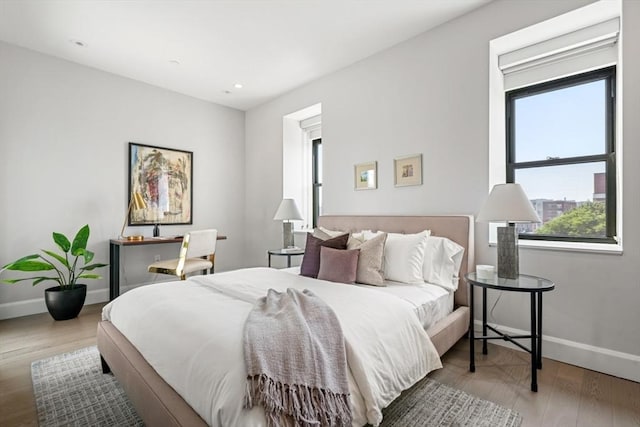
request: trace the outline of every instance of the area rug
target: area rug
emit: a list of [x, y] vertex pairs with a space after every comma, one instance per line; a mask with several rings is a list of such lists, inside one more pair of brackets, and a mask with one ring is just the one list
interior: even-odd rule
[[[112, 374], [102, 374], [97, 347], [93, 346], [41, 360], [32, 363], [31, 370], [40, 427], [69, 426], [144, 426], [139, 418], [120, 385]], [[384, 411], [383, 427], [456, 426], [519, 427], [523, 421], [518, 413], [491, 402], [474, 397], [462, 391], [449, 387], [429, 378], [425, 378], [405, 392]]]

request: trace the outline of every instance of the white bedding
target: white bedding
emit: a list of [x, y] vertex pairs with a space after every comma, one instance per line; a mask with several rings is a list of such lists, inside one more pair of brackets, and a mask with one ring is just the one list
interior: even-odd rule
[[[412, 284], [385, 280], [383, 286], [375, 286], [356, 284], [358, 286], [392, 295], [402, 299], [413, 306], [415, 312], [424, 329], [427, 330], [433, 325], [451, 313], [452, 313], [454, 304], [454, 292], [437, 285], [429, 283]], [[299, 274], [300, 266], [280, 270], [293, 274]]]
[[182, 282], [167, 282], [137, 288], [122, 295], [103, 308], [103, 320], [109, 320], [125, 335], [163, 379], [176, 390], [210, 426], [265, 426], [263, 408], [257, 407], [249, 411], [242, 409], [246, 374], [243, 358], [242, 333], [246, 317], [257, 299], [265, 295], [268, 288], [284, 291], [288, 288], [309, 289], [330, 305], [340, 321], [345, 337], [354, 425], [379, 424], [382, 419], [381, 409], [429, 372], [442, 366], [434, 347], [414, 313], [414, 306], [399, 298], [389, 298], [387, 294], [364, 288], [312, 279], [268, 268], [255, 268], [202, 276], [196, 276]]
[[[453, 292], [446, 290], [439, 286], [427, 283], [421, 284], [411, 284], [396, 282], [388, 282], [388, 285], [383, 287], [377, 286], [374, 291], [382, 292], [402, 299], [411, 305], [420, 322], [426, 331], [433, 325], [450, 314], [453, 310], [454, 296]], [[362, 285], [363, 287], [372, 288], [372, 286]]]

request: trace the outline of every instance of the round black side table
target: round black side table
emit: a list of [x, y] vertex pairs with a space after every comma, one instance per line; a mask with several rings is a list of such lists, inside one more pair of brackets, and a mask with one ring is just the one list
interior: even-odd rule
[[[487, 354], [487, 340], [498, 339], [510, 342], [531, 354], [531, 390], [537, 393], [537, 369], [542, 369], [542, 294], [555, 289], [555, 284], [547, 279], [535, 276], [520, 274], [516, 279], [501, 278], [495, 274], [488, 278], [478, 278], [476, 272], [466, 274], [465, 278], [470, 288], [470, 323], [469, 328], [470, 350], [470, 371], [475, 373], [474, 341], [483, 340], [483, 354]], [[530, 294], [531, 320], [531, 335], [508, 335], [487, 324], [487, 289], [492, 289], [511, 292], [524, 292]], [[476, 337], [474, 331], [474, 287], [482, 288], [482, 336]], [[518, 339], [531, 339], [531, 348], [527, 348], [519, 342], [514, 341]], [[498, 335], [493, 337], [488, 335], [489, 330]]]

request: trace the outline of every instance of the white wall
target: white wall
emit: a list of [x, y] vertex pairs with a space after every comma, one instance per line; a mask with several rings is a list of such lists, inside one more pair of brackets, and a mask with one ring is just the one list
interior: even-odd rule
[[[161, 226], [161, 233], [176, 235], [192, 228], [215, 227], [229, 239], [220, 243], [216, 261], [218, 271], [243, 266], [244, 238], [244, 112], [220, 106], [0, 42], [0, 228], [0, 264], [4, 264], [41, 248], [55, 248], [50, 232], [58, 231], [72, 236], [85, 222], [91, 225], [90, 249], [96, 252], [96, 261], [108, 262], [108, 240], [119, 235], [127, 203], [128, 141], [194, 151], [194, 198], [193, 226]], [[42, 301], [46, 283], [33, 288], [29, 284], [13, 285], [0, 284], [0, 318], [46, 310]], [[151, 281], [154, 277], [145, 271], [157, 253], [164, 259], [177, 256], [179, 245], [164, 245], [144, 248], [125, 248], [122, 284], [128, 285]], [[108, 269], [101, 269], [103, 279], [89, 282], [88, 303], [108, 298]], [[131, 227], [129, 232], [151, 235], [151, 227]]]
[[[489, 40], [591, 3], [586, 0], [564, 0], [551, 2], [527, 1], [497, 1], [419, 36], [249, 111], [246, 116], [247, 254], [252, 264], [266, 264], [264, 252], [268, 247], [277, 247], [280, 237], [280, 226], [270, 218], [279, 201], [282, 184], [282, 116], [311, 104], [322, 102], [323, 128], [325, 213], [378, 214], [473, 214], [478, 211], [488, 192], [488, 76]], [[640, 170], [634, 165], [639, 154], [640, 123], [636, 118], [640, 94], [638, 46], [630, 40], [640, 40], [640, 3], [625, 0], [623, 21], [624, 81], [624, 229], [625, 253], [621, 256], [530, 250], [521, 250], [521, 272], [546, 276], [557, 283], [556, 290], [545, 296], [544, 315], [545, 355], [605, 371], [606, 362], [615, 361], [624, 371], [606, 371], [626, 377], [640, 376], [640, 342], [636, 332], [640, 319], [640, 280], [635, 268], [640, 262], [640, 222], [635, 219], [639, 210]], [[424, 184], [418, 187], [393, 188], [393, 157], [423, 152]], [[528, 298], [505, 294], [495, 310], [495, 322], [513, 329], [528, 329]], [[353, 190], [353, 164], [378, 160], [379, 190], [357, 192]], [[488, 247], [486, 224], [477, 224], [476, 255], [478, 263], [496, 264], [495, 248]]]

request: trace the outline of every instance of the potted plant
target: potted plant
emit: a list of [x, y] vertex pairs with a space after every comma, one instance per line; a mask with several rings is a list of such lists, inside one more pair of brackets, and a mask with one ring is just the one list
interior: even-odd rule
[[77, 233], [71, 243], [65, 235], [53, 231], [53, 239], [57, 246], [62, 250], [62, 254], [48, 250], [42, 249], [43, 254], [34, 254], [26, 256], [4, 266], [0, 273], [9, 270], [27, 272], [33, 272], [52, 271], [56, 274], [47, 276], [41, 275], [12, 279], [5, 279], [1, 282], [12, 284], [30, 280], [34, 286], [45, 281], [56, 281], [58, 285], [45, 290], [45, 300], [48, 311], [55, 320], [65, 320], [77, 317], [85, 301], [87, 286], [77, 282], [82, 279], [100, 279], [99, 275], [87, 272], [106, 266], [108, 264], [96, 263], [90, 264], [94, 257], [94, 253], [86, 249], [90, 233], [89, 225], [85, 225]]

